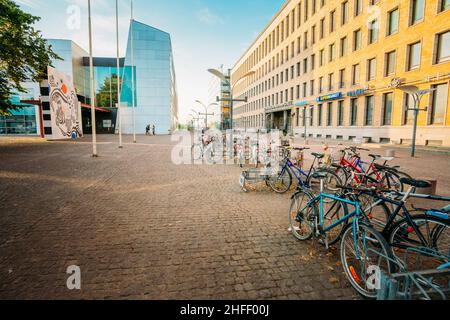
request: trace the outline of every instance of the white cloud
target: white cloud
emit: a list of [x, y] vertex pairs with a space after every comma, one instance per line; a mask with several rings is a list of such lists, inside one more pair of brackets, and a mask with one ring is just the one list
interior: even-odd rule
[[196, 13], [196, 17], [199, 21], [208, 25], [211, 25], [224, 24], [224, 20], [219, 16], [213, 13], [209, 8], [206, 7], [201, 9]]
[[40, 5], [39, 0], [15, 0], [16, 3], [20, 5], [32, 8], [36, 8]]

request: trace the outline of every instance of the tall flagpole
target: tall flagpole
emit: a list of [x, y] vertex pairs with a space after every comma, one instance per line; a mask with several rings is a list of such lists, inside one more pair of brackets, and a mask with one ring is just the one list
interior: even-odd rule
[[93, 60], [92, 37], [92, 33], [91, 10], [91, 2], [92, 1], [88, 0], [88, 7], [89, 29], [89, 49], [90, 59], [89, 57], [90, 65], [90, 80], [91, 110], [91, 118], [92, 138], [93, 152], [92, 157], [98, 157], [97, 150], [96, 128], [95, 107], [95, 94], [94, 81]]
[[120, 87], [121, 89], [120, 81], [121, 77], [120, 76], [120, 62], [119, 41], [119, 28], [118, 7], [118, 0], [116, 0], [116, 28], [117, 56], [117, 83], [118, 109], [118, 116], [119, 138], [119, 148], [123, 148], [122, 139], [122, 134], [121, 103], [120, 98], [121, 100], [121, 96]]
[[130, 26], [131, 30], [131, 56], [132, 76], [132, 108], [133, 128], [133, 142], [136, 143], [136, 132], [135, 111], [135, 106], [136, 108], [135, 101], [135, 72], [134, 67], [135, 69], [134, 60], [134, 41], [133, 22], [133, 18], [134, 20], [133, 13], [133, 0], [131, 0], [131, 22]]

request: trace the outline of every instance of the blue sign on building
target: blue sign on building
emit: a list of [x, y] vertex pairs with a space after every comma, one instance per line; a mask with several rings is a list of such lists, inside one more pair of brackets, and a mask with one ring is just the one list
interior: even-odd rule
[[301, 102], [297, 102], [296, 101], [295, 106], [303, 106], [308, 105], [308, 101], [299, 101]]
[[321, 102], [326, 101], [338, 99], [342, 98], [343, 96], [342, 92], [339, 92], [335, 93], [318, 97], [316, 100], [318, 101], [316, 102]]

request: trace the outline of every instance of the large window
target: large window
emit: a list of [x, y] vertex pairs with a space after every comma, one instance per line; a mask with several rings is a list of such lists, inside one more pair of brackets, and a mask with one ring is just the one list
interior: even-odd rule
[[403, 113], [404, 111], [403, 125], [412, 125], [413, 123], [414, 111], [410, 110], [410, 109], [414, 108], [414, 101], [413, 96], [406, 93], [404, 95], [404, 106]]
[[334, 43], [330, 45], [329, 48], [329, 60], [330, 62], [334, 61], [335, 57], [335, 45]]
[[358, 107], [358, 98], [352, 98], [350, 101], [350, 124], [351, 126], [355, 126], [357, 125]]
[[425, 0], [411, 0], [411, 13], [410, 24], [412, 25], [416, 23], [421, 21], [424, 17]]
[[321, 18], [320, 25], [320, 39], [323, 39], [325, 35], [324, 32], [325, 34], [325, 18], [323, 18], [322, 20]]
[[408, 55], [407, 70], [409, 71], [411, 70], [418, 69], [420, 65], [421, 55], [421, 42], [417, 42], [408, 46]]
[[360, 49], [361, 47], [362, 40], [362, 36], [361, 29], [357, 29], [359, 30], [354, 31], [353, 40], [353, 51], [356, 51]]
[[363, 0], [353, 0], [355, 1], [354, 8], [354, 16], [357, 16], [361, 14], [362, 13], [363, 5]]
[[373, 120], [374, 102], [374, 96], [368, 96], [367, 98], [366, 96], [365, 111], [364, 125], [369, 126], [373, 125]]
[[450, 9], [450, 0], [440, 0], [439, 3], [439, 12], [440, 12]]
[[385, 63], [386, 67], [385, 68], [385, 76], [391, 76], [395, 74], [396, 55], [396, 51], [391, 51], [386, 54]]
[[331, 73], [328, 76], [328, 90], [330, 91], [334, 90], [334, 75], [335, 74]]
[[359, 84], [360, 80], [360, 65], [358, 64], [352, 66], [352, 85], [356, 85]]
[[339, 88], [345, 88], [345, 69], [341, 69], [339, 72]]
[[391, 35], [398, 32], [399, 22], [399, 9], [397, 8], [388, 13], [388, 26], [387, 30], [388, 30], [387, 34], [390, 35]]
[[334, 9], [330, 14], [330, 19], [329, 24], [330, 22], [329, 30], [330, 28], [330, 33], [334, 32], [335, 30], [335, 15], [336, 11]]
[[445, 124], [445, 120], [446, 112], [448, 101], [448, 83], [443, 83], [445, 84], [434, 85], [432, 88], [436, 90], [432, 94], [432, 100], [431, 119], [430, 123], [436, 125], [441, 125]]
[[378, 24], [378, 20], [373, 20], [370, 24], [368, 41], [370, 45], [371, 44], [374, 43], [378, 41], [378, 30], [379, 32]]
[[325, 51], [323, 48], [320, 52], [320, 66], [323, 66], [325, 62]]
[[393, 98], [393, 94], [392, 92], [390, 93], [385, 93], [383, 96], [383, 122], [382, 120], [383, 125], [387, 126], [392, 125], [392, 118]]
[[340, 57], [342, 57], [346, 55], [347, 53], [347, 37], [343, 37], [345, 38], [341, 38], [340, 43]]
[[319, 104], [318, 107], [318, 126], [322, 126], [322, 104]]
[[348, 10], [349, 6], [348, 5], [348, 1], [346, 1], [341, 4], [341, 25], [343, 25], [347, 23], [348, 19]]
[[333, 102], [329, 102], [327, 106], [327, 126], [332, 126], [333, 118]]
[[376, 76], [376, 58], [371, 58], [373, 59], [368, 60], [367, 65], [367, 80], [370, 81], [375, 80]]
[[436, 40], [437, 40], [436, 47], [437, 52], [436, 55], [436, 63], [440, 63], [450, 61], [450, 31], [447, 31], [447, 32], [437, 35]]
[[6, 116], [0, 116], [0, 135], [4, 135], [8, 134], [15, 135], [33, 135], [37, 134], [36, 116], [35, 112], [36, 108], [34, 107], [22, 107], [16, 110], [10, 110], [10, 115]]
[[338, 102], [338, 126], [343, 126], [344, 118], [344, 101], [342, 100]]
[[309, 119], [310, 121], [310, 125], [311, 127], [314, 126], [314, 108], [312, 107], [310, 107], [310, 119]]

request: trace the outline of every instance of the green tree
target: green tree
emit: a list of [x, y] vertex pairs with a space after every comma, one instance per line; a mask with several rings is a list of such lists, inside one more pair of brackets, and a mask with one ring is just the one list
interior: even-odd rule
[[7, 110], [17, 108], [17, 107], [11, 104], [10, 99], [11, 95], [18, 92], [27, 92], [20, 84], [27, 81], [41, 81], [46, 75], [46, 67], [50, 65], [52, 60], [61, 59], [58, 55], [53, 52], [51, 47], [42, 37], [41, 32], [34, 29], [33, 24], [41, 19], [23, 11], [12, 0], [0, 0], [0, 114], [7, 114]]
[[116, 107], [117, 99], [117, 75], [113, 74], [112, 76], [104, 79], [104, 81], [96, 95], [96, 106], [101, 107], [107, 108], [112, 106], [113, 108]]

